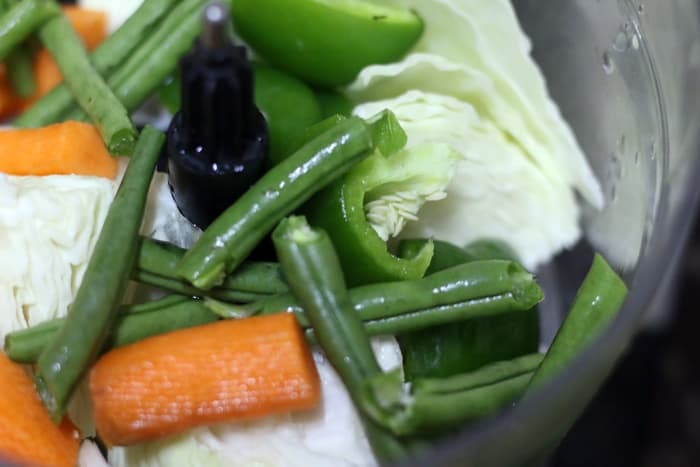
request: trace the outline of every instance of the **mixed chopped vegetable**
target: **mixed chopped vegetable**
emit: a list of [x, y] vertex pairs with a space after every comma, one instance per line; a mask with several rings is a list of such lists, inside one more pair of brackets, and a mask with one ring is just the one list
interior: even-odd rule
[[[52, 0], [0, 0], [0, 114], [12, 127], [0, 131], [0, 240], [0, 261], [21, 264], [15, 274], [0, 272], [0, 410], [0, 458], [23, 463], [77, 464], [80, 437], [96, 434], [113, 465], [173, 464], [185, 452], [196, 465], [229, 465], [232, 446], [249, 436], [273, 436], [271, 425], [297, 424], [310, 433], [334, 424], [344, 431], [334, 453], [307, 442], [293, 453], [302, 465], [328, 464], [336, 455], [349, 465], [401, 462], [427, 449], [438, 438], [507, 408], [563, 369], [615, 316], [628, 292], [625, 283], [598, 254], [552, 345], [540, 353], [538, 305], [546, 297], [531, 270], [579, 239], [577, 192], [596, 209], [603, 205], [599, 187], [572, 133], [549, 98], [509, 1], [395, 0], [234, 0], [227, 4], [195, 0], [145, 0], [108, 36], [106, 14], [77, 7], [62, 7]], [[150, 125], [139, 131], [132, 117], [155, 106], [170, 126], [167, 135]], [[52, 268], [16, 247], [23, 241], [35, 242]], [[41, 216], [60, 205], [89, 219], [53, 216], [51, 225]], [[258, 459], [284, 460], [286, 451], [266, 442]], [[148, 218], [160, 209], [171, 213], [156, 229]], [[330, 417], [330, 396], [335, 398], [345, 418]], [[59, 299], [39, 300], [41, 283]], [[382, 348], [399, 357], [385, 365]], [[18, 364], [30, 364], [34, 385]], [[76, 187], [62, 194], [59, 180]], [[84, 455], [98, 455], [87, 443]], [[56, 225], [54, 233], [36, 226]]]

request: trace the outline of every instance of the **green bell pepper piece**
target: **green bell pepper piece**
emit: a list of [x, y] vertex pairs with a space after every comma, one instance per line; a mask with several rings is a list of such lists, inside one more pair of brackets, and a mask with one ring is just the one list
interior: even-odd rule
[[338, 91], [323, 89], [316, 89], [315, 92], [316, 98], [320, 106], [323, 117], [326, 118], [330, 117], [334, 115], [350, 116], [354, 107], [354, 103], [346, 96]]
[[401, 59], [419, 39], [424, 29], [423, 21], [411, 10], [364, 0], [235, 0], [232, 4], [232, 17], [237, 34], [260, 56], [269, 63], [301, 78], [306, 82], [325, 87], [333, 87], [350, 83], [363, 68], [371, 64], [395, 62]]
[[[537, 351], [539, 344], [539, 319], [537, 306], [531, 310], [524, 312], [520, 311], [491, 317], [478, 318], [464, 322], [441, 326], [398, 336], [398, 340], [402, 351], [406, 380], [446, 377], [469, 372], [498, 361], [507, 360]], [[435, 240], [433, 257], [428, 274], [462, 263], [485, 259], [502, 259], [517, 260], [515, 254], [507, 244], [492, 240], [479, 241], [462, 248], [446, 242]], [[399, 256], [411, 256], [425, 244], [427, 240], [403, 240], [399, 247]]]
[[408, 257], [396, 256], [388, 251], [386, 240], [380, 236], [368, 219], [365, 204], [395, 193], [418, 193], [422, 188], [440, 186], [447, 183], [451, 175], [451, 170], [458, 157], [449, 147], [429, 144], [402, 150], [407, 137], [391, 112], [385, 112], [370, 120], [372, 137], [377, 151], [352, 169], [343, 177], [312, 198], [302, 209], [311, 224], [327, 231], [335, 245], [349, 286], [353, 287], [370, 283], [417, 279], [423, 277], [430, 264], [433, 253], [432, 243], [428, 241]]

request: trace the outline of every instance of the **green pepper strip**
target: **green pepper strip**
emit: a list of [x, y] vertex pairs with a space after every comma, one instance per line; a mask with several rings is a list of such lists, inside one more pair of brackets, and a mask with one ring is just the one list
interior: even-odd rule
[[135, 261], [138, 231], [141, 226], [148, 190], [165, 136], [153, 127], [146, 127], [139, 138], [133, 158], [127, 169], [119, 189], [109, 210], [80, 287], [69, 310], [67, 319], [49, 345], [43, 351], [37, 362], [36, 384], [40, 394], [54, 421], [60, 420], [75, 388], [89, 366], [97, 357], [118, 315], [119, 306]]
[[349, 286], [354, 286], [377, 282], [416, 279], [424, 275], [430, 263], [433, 252], [433, 245], [429, 242], [412, 258], [400, 258], [390, 253], [385, 242], [374, 230], [366, 218], [364, 203], [366, 194], [378, 186], [395, 181], [390, 179], [393, 172], [384, 166], [388, 163], [386, 159], [402, 148], [406, 142], [406, 136], [393, 114], [388, 111], [379, 115], [371, 126], [373, 139], [379, 151], [365, 161], [359, 164], [344, 176], [319, 193], [303, 206], [302, 210], [312, 224], [326, 230], [338, 248], [338, 253]]
[[[303, 306], [324, 351], [343, 381], [356, 405], [361, 406], [360, 394], [366, 379], [382, 374], [358, 315], [354, 313], [344, 281], [341, 267], [333, 245], [325, 232], [311, 229], [303, 217], [292, 217], [283, 220], [271, 235], [283, 270], [289, 281], [290, 288]], [[376, 455], [381, 462], [397, 461], [409, 455], [401, 447], [400, 442], [382, 434], [381, 442], [390, 444], [379, 444], [377, 437], [371, 436], [369, 440]], [[376, 433], [379, 427], [373, 427], [367, 431], [368, 436]], [[365, 419], [365, 424], [373, 423]]]

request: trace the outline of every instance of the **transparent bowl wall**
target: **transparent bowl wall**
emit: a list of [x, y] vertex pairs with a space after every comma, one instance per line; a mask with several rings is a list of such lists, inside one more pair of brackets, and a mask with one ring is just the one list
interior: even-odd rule
[[603, 211], [586, 210], [582, 218], [587, 237], [573, 250], [563, 254], [538, 273], [548, 297], [542, 310], [543, 344], [550, 342], [591, 261], [593, 251], [601, 251], [622, 272], [631, 289], [626, 304], [615, 322], [556, 379], [503, 413], [463, 431], [412, 464], [419, 465], [456, 466], [503, 466], [544, 461], [581, 413], [642, 326], [661, 322], [668, 317], [668, 298], [700, 194], [700, 138], [700, 99], [694, 89], [700, 78], [700, 6], [695, 0], [651, 0], [646, 2], [626, 0], [513, 0], [522, 25], [533, 41], [533, 55], [547, 77], [549, 89], [574, 130], [604, 188], [607, 204]]

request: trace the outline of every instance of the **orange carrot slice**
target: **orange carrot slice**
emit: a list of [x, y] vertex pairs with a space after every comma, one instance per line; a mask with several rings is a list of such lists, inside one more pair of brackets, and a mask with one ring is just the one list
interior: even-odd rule
[[18, 99], [14, 92], [5, 72], [4, 65], [0, 65], [0, 118], [3, 118], [13, 113], [17, 107], [17, 101]]
[[105, 11], [88, 9], [72, 5], [63, 7], [63, 11], [77, 33], [81, 38], [87, 50], [91, 51], [99, 45], [107, 36], [108, 32], [107, 28], [108, 16]]
[[117, 348], [104, 355], [90, 371], [89, 382], [98, 434], [110, 445], [128, 445], [178, 433], [194, 427], [221, 422], [254, 418], [295, 410], [310, 409], [318, 403], [320, 395], [320, 382], [310, 351], [293, 314], [282, 313], [274, 315], [218, 322], [150, 338], [125, 347]]
[[72, 467], [76, 465], [79, 447], [79, 434], [67, 419], [60, 427], [53, 424], [36, 391], [32, 380], [22, 367], [9, 360], [4, 354], [0, 352], [0, 462], [7, 461], [23, 465], [38, 465], [52, 467]]
[[90, 175], [113, 178], [117, 175], [118, 161], [110, 156], [96, 128], [90, 124], [72, 121], [68, 121], [35, 129], [14, 129], [0, 130], [0, 172], [13, 175], [38, 175], [67, 174]]

